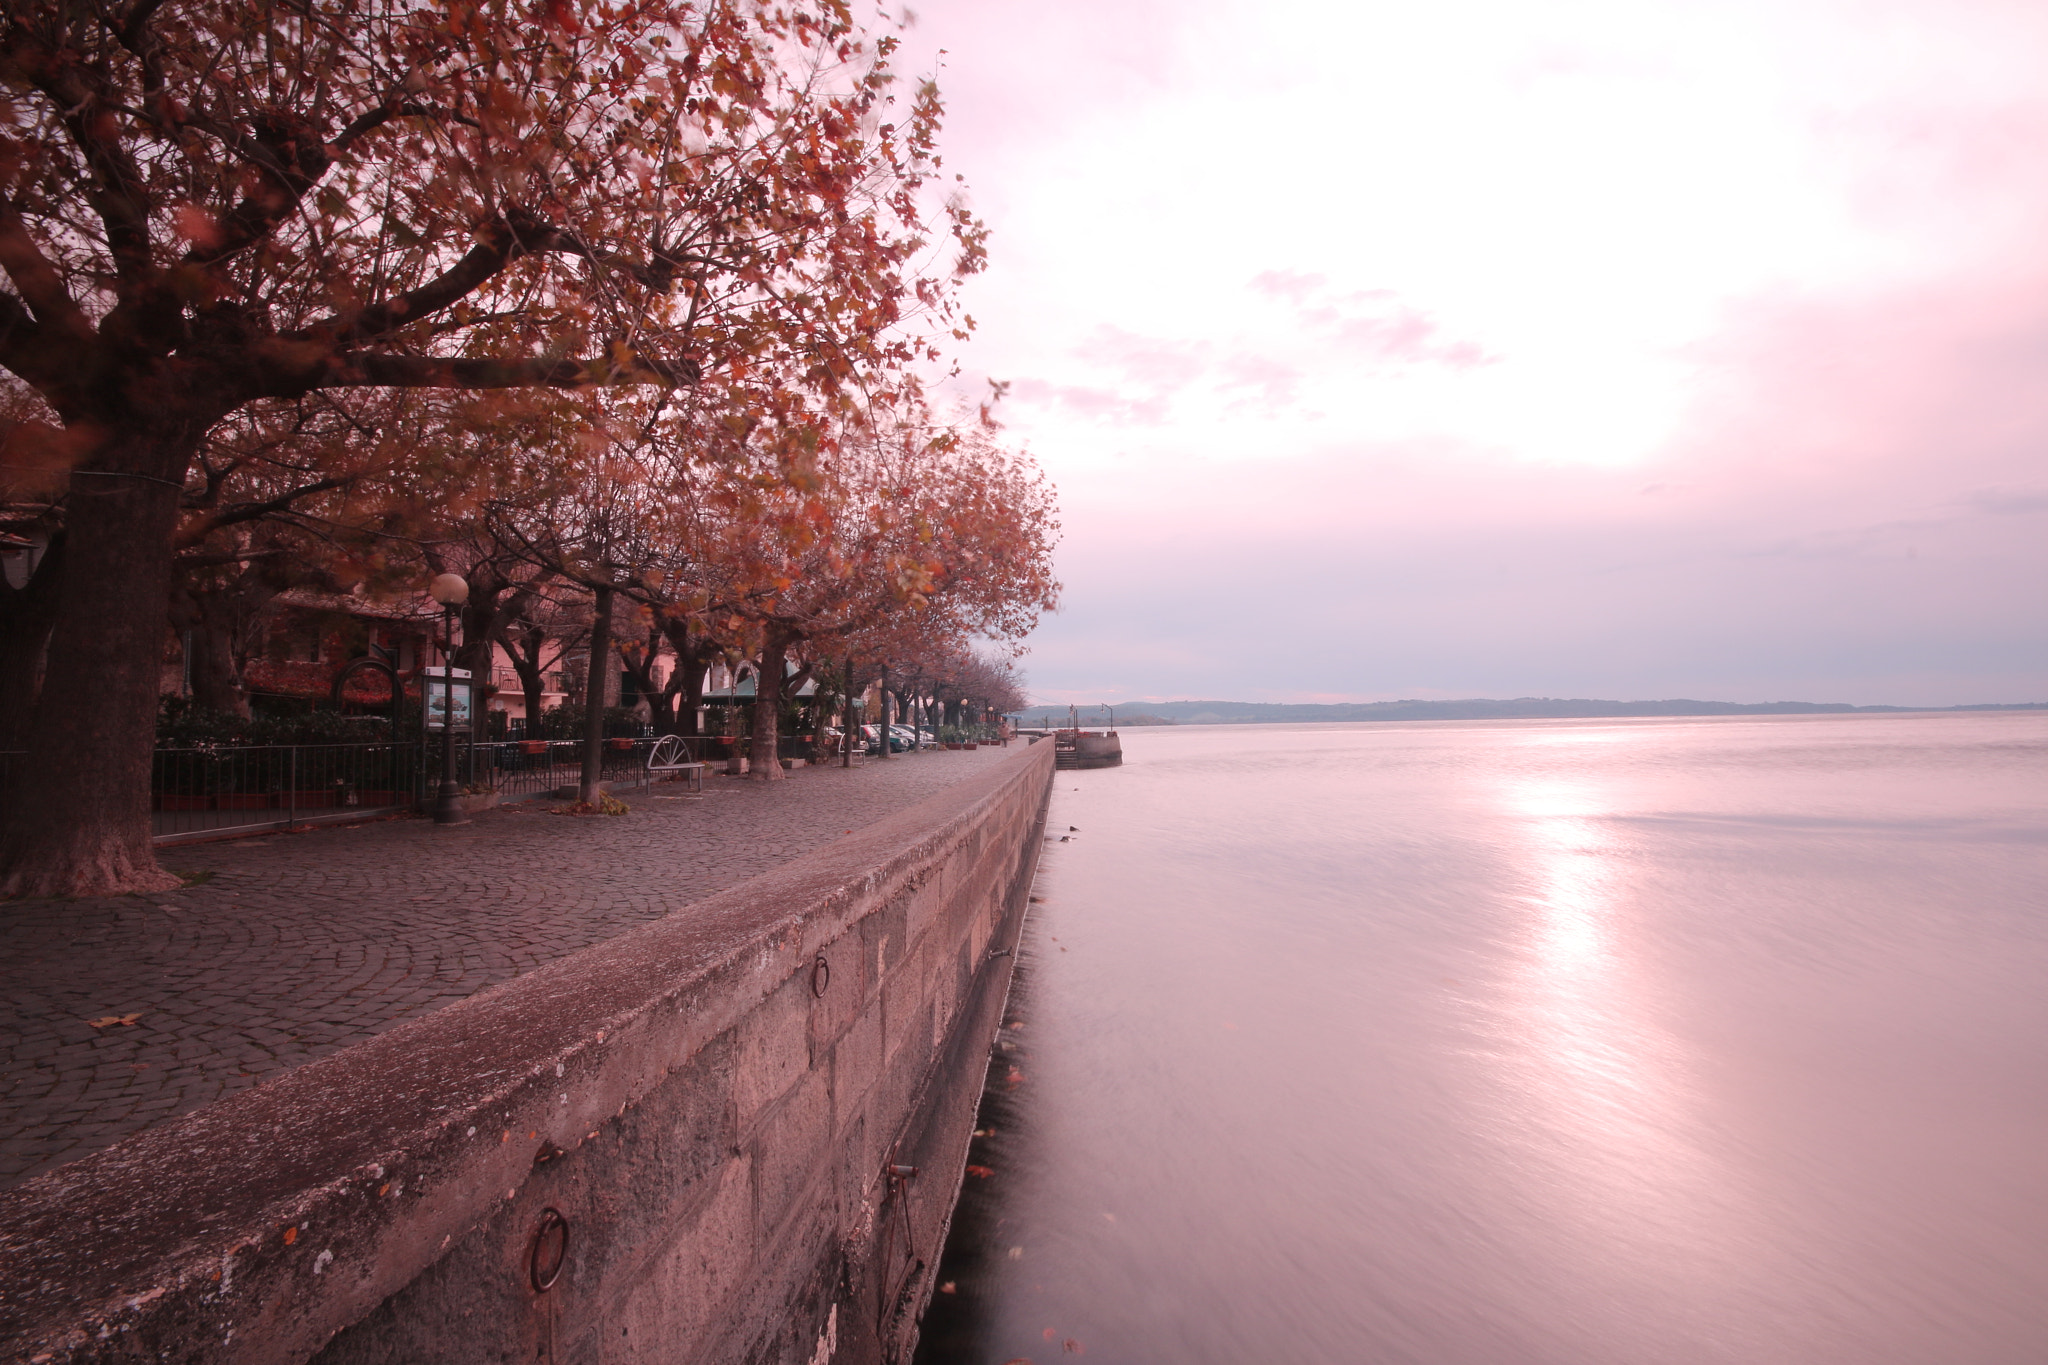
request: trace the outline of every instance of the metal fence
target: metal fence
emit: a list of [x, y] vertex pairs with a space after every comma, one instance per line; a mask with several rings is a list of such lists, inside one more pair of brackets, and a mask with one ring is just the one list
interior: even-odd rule
[[[517, 799], [574, 786], [580, 781], [583, 745], [581, 740], [536, 740], [480, 743], [457, 749], [457, 777], [469, 792], [493, 791], [503, 798]], [[657, 737], [605, 739], [600, 756], [601, 780], [616, 785], [635, 786], [647, 783], [646, 755], [658, 741]], [[439, 748], [430, 745], [427, 781], [438, 785], [441, 760]]]
[[152, 758], [151, 797], [155, 833], [158, 839], [255, 827], [280, 827], [408, 808], [421, 792], [421, 753], [416, 743], [259, 746], [206, 746], [156, 749]]
[[[150, 791], [154, 838], [159, 842], [352, 819], [410, 809], [438, 789], [443, 757], [437, 741], [396, 743], [159, 748], [153, 752]], [[457, 745], [455, 771], [467, 794], [492, 793], [515, 800], [577, 786], [582, 771], [581, 741], [515, 741]], [[647, 756], [656, 738], [604, 740], [600, 776], [615, 788], [647, 785]], [[5, 789], [27, 754], [0, 750], [0, 789]]]

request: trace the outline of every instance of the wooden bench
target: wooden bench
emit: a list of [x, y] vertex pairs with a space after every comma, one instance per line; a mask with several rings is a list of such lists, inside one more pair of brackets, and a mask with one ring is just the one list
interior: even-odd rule
[[691, 760], [686, 742], [680, 736], [665, 736], [647, 753], [646, 768], [650, 785], [657, 780], [666, 780], [679, 775], [688, 782], [690, 791], [703, 792], [702, 777], [709, 764]]

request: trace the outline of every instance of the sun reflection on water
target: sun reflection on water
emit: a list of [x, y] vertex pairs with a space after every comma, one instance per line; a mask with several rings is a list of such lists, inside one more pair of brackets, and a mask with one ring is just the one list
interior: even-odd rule
[[1529, 1158], [1527, 1195], [1547, 1205], [1546, 1219], [1579, 1271], [1606, 1279], [1614, 1294], [1696, 1314], [1703, 1324], [1737, 1292], [1754, 1293], [1760, 1261], [1741, 1175], [1693, 1140], [1703, 1124], [1687, 1049], [1658, 1023], [1654, 979], [1629, 950], [1630, 861], [1626, 835], [1607, 817], [1614, 806], [1595, 788], [1555, 774], [1527, 774], [1502, 793], [1525, 889], [1518, 902], [1528, 913], [1507, 927], [1515, 968], [1505, 998], [1504, 1100], [1516, 1143]]

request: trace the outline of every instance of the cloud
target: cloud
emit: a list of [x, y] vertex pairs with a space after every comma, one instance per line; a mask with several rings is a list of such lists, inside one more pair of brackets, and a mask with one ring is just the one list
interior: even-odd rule
[[1139, 335], [1113, 325], [1102, 324], [1074, 350], [1075, 355], [1090, 364], [1108, 366], [1120, 371], [1127, 379], [1153, 387], [1154, 391], [1173, 392], [1192, 382], [1206, 366], [1213, 347], [1206, 341], [1187, 341]]
[[2022, 515], [2048, 511], [2048, 490], [2038, 486], [2019, 486], [2015, 487], [1991, 487], [1974, 490], [1965, 496], [1964, 504], [1977, 510], [1999, 515]]
[[1326, 276], [1319, 274], [1308, 274], [1284, 270], [1264, 271], [1249, 282], [1252, 289], [1269, 297], [1300, 304], [1312, 294], [1321, 290], [1327, 282]]
[[1458, 371], [1495, 363], [1498, 359], [1475, 341], [1444, 339], [1441, 327], [1428, 313], [1405, 302], [1397, 292], [1385, 289], [1352, 291], [1339, 295], [1330, 290], [1325, 275], [1283, 271], [1264, 271], [1249, 281], [1252, 289], [1270, 299], [1290, 306], [1295, 320], [1319, 341], [1378, 366], [1439, 366]]
[[1165, 419], [1168, 403], [1166, 396], [1158, 394], [1136, 397], [1112, 390], [1078, 385], [1062, 385], [1031, 378], [1021, 378], [1011, 382], [1009, 394], [1017, 402], [1064, 410], [1090, 420], [1125, 425], [1149, 425]]

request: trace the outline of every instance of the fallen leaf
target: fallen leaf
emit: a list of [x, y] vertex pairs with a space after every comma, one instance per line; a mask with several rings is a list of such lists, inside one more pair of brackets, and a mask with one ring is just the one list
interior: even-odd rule
[[1057, 1339], [1057, 1332], [1053, 1327], [1048, 1327], [1043, 1330], [1042, 1334], [1045, 1340], [1051, 1341]]
[[139, 1012], [118, 1016], [106, 1016], [86, 1021], [88, 1025], [97, 1029], [102, 1029], [115, 1026], [134, 1026], [141, 1016]]
[[1023, 1248], [1020, 1246], [1014, 1246], [1008, 1249], [1008, 1258], [1012, 1260], [1021, 1260], [1023, 1253]]
[[992, 1168], [979, 1165], [969, 1165], [965, 1168], [968, 1175], [978, 1178], [987, 1178], [993, 1176], [994, 1172]]
[[939, 1289], [939, 1293], [952, 1294], [956, 1293], [956, 1283], [951, 1281], [942, 1283]]
[[1076, 1355], [1084, 1353], [1083, 1345], [1076, 1339], [1068, 1338], [1063, 1341], [1062, 1346], [1063, 1353], [1076, 1354]]
[[295, 1243], [298, 1231], [297, 1226], [287, 1226], [284, 1230], [282, 1239], [285, 1245], [291, 1245]]

